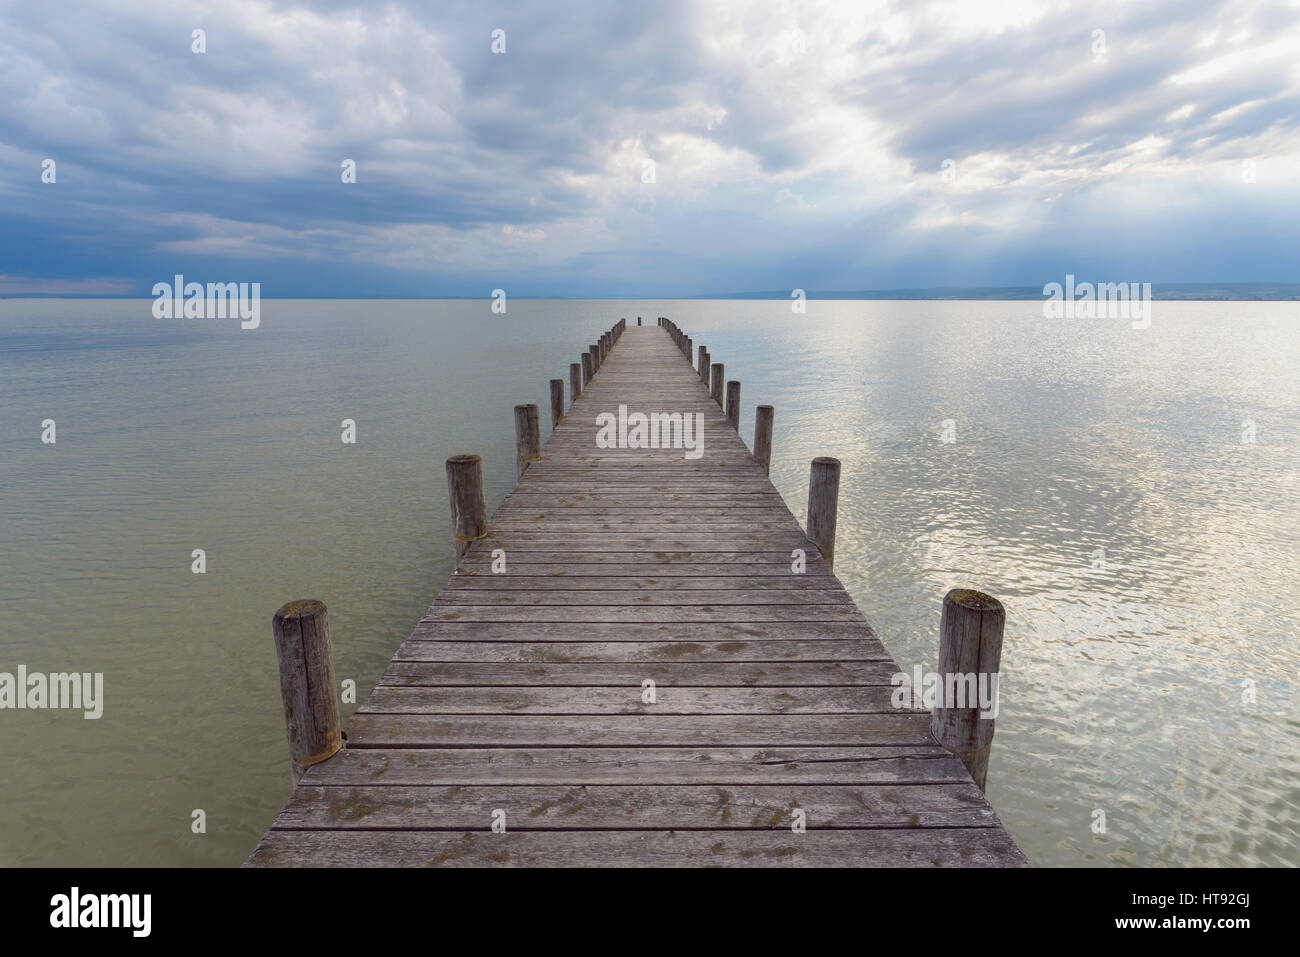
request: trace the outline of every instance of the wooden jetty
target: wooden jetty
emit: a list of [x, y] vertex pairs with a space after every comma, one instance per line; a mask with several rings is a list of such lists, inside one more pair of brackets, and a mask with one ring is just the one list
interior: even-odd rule
[[[447, 464], [460, 565], [340, 736], [327, 619], [319, 602], [290, 603], [275, 620], [295, 783], [293, 794], [245, 866], [715, 866], [1024, 866], [1027, 862], [982, 794], [992, 723], [959, 709], [901, 710], [891, 702], [896, 665], [832, 571], [838, 461], [814, 462], [808, 535], [767, 478], [773, 410], [761, 406], [754, 455], [738, 436], [739, 389], [700, 345], [700, 371], [692, 367], [692, 339], [662, 318], [657, 325], [615, 325], [570, 368], [571, 405], [552, 382], [552, 433], [542, 445], [536, 406], [517, 408], [518, 486], [487, 520], [477, 456], [457, 456]], [[1002, 607], [976, 592], [951, 592], [945, 602], [943, 636], [947, 667], [998, 667]], [[598, 448], [597, 431], [624, 406], [628, 412], [699, 414], [704, 424], [704, 454], [692, 459], [680, 448]]]

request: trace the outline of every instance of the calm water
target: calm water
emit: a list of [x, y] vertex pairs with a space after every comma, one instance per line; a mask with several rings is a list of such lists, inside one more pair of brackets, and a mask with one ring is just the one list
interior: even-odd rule
[[[512, 302], [503, 318], [482, 302], [265, 301], [257, 331], [226, 321], [154, 321], [147, 301], [0, 301], [0, 671], [105, 671], [105, 717], [88, 722], [77, 712], [0, 711], [0, 864], [239, 864], [288, 795], [287, 755], [269, 619], [283, 600], [315, 596], [329, 604], [338, 673], [366, 693], [451, 570], [443, 459], [462, 450], [484, 455], [490, 508], [513, 486], [513, 403], [548, 405], [547, 383], [618, 317], [670, 315], [742, 380], [747, 438], [756, 402], [776, 405], [773, 479], [802, 519], [809, 459], [827, 453], [843, 460], [837, 571], [902, 667], [934, 667], [940, 596], [955, 584], [984, 588], [1008, 606], [1001, 703], [988, 796], [1036, 865], [1300, 864], [1300, 723], [1296, 714], [1300, 586], [1300, 305], [1276, 303], [1158, 303], [1152, 328], [1136, 332], [1123, 320], [1044, 321], [1037, 303], [813, 302], [797, 317], [785, 302]], [[358, 421], [358, 445], [339, 442], [341, 419]], [[38, 441], [44, 418], [57, 420], [57, 446]], [[193, 548], [207, 550], [207, 574], [190, 573]], [[207, 834], [191, 833], [192, 810], [206, 811]], [[1106, 834], [1091, 831], [1097, 808], [1106, 814]]]

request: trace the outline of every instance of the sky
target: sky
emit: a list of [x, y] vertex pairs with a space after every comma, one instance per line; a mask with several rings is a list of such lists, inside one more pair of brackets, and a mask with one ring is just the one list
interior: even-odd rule
[[0, 3], [0, 294], [148, 295], [155, 281], [260, 281], [263, 296], [481, 296], [670, 297], [759, 290], [854, 290], [1046, 284], [1067, 275], [1104, 282], [1300, 282], [1300, 0], [1200, 2], [730, 2], [349, 3], [248, 0]]

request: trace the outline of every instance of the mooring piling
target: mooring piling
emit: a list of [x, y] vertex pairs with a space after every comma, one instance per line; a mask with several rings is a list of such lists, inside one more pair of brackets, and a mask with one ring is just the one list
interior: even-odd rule
[[761, 466], [765, 475], [769, 474], [772, 446], [772, 435], [774, 415], [774, 409], [772, 405], [761, 404], [756, 406], [755, 417], [755, 428], [753, 450], [753, 455], [755, 459]]
[[534, 404], [519, 404], [514, 407], [516, 434], [517, 464], [517, 478], [522, 476], [531, 463], [540, 459], [540, 435], [538, 406]]
[[563, 421], [564, 417], [565, 400], [564, 383], [563, 379], [551, 379], [550, 384], [551, 416], [552, 422], [552, 432]]
[[481, 457], [475, 454], [461, 454], [449, 457], [445, 462], [457, 563], [462, 558], [473, 542], [487, 534], [487, 519]]
[[286, 603], [273, 615], [273, 632], [278, 663], [293, 781], [296, 785], [308, 768], [333, 756], [342, 748], [341, 726], [327, 611], [324, 604], [317, 600], [300, 600]]
[[[944, 686], [932, 714], [931, 731], [942, 746], [962, 761], [980, 790], [984, 791], [994, 730], [1002, 640], [1006, 616], [1002, 604], [992, 596], [970, 589], [952, 589], [944, 596], [942, 607], [937, 675]], [[962, 684], [964, 700], [955, 700], [948, 696], [955, 693], [957, 682]], [[979, 695], [987, 690], [993, 700], [981, 701]]]
[[728, 422], [734, 430], [738, 431], [739, 427], [740, 407], [740, 392], [741, 384], [739, 380], [729, 380], [726, 386], [726, 417]]
[[841, 464], [839, 460], [831, 457], [817, 457], [812, 462], [810, 474], [807, 525], [807, 535], [817, 545], [828, 565], [833, 567], [833, 558], [837, 519], [837, 504]]

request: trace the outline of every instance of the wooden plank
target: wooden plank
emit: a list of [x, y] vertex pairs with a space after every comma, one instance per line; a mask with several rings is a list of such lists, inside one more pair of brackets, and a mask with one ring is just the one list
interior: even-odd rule
[[704, 635], [670, 622], [634, 622], [630, 621], [588, 622], [580, 629], [575, 629], [565, 622], [475, 622], [444, 619], [439, 609], [433, 618], [426, 618], [418, 623], [410, 636], [411, 640], [612, 641], [691, 641], [678, 636], [694, 633], [697, 644], [774, 641], [859, 640], [877, 642], [865, 621], [713, 622]]
[[519, 505], [504, 505], [493, 515], [496, 525], [534, 521], [559, 521], [569, 523], [592, 522], [615, 522], [628, 525], [643, 524], [718, 524], [737, 523], [750, 526], [757, 522], [788, 523], [789, 513], [783, 504], [773, 503], [742, 505], [705, 502], [671, 502], [660, 506], [642, 507], [623, 506], [606, 507], [595, 504], [570, 503], [566, 506], [557, 506], [551, 502], [538, 502]]
[[816, 714], [821, 715], [888, 714], [899, 710], [890, 703], [895, 690], [887, 685], [842, 687], [838, 686], [772, 688], [748, 687], [691, 687], [655, 685], [654, 703], [645, 703], [641, 680], [619, 687], [564, 686], [548, 687], [378, 686], [355, 712], [361, 714], [620, 715], [735, 715]]
[[439, 747], [496, 745], [514, 747], [599, 746], [684, 746], [805, 747], [819, 745], [860, 746], [871, 744], [931, 744], [928, 714], [907, 712], [883, 714], [827, 715], [784, 714], [724, 715], [507, 715], [373, 714], [356, 712], [345, 727], [347, 747]]
[[680, 529], [683, 533], [721, 536], [746, 533], [752, 530], [756, 520], [733, 519], [729, 520], [714, 520], [710, 512], [704, 510], [695, 515], [673, 516], [636, 516], [626, 519], [591, 519], [576, 515], [546, 518], [528, 517], [494, 521], [491, 530], [492, 535], [499, 538], [508, 538], [519, 533], [545, 533], [551, 535], [573, 535], [578, 536], [615, 534], [619, 537], [644, 531], [657, 533], [665, 529]]
[[534, 575], [530, 568], [521, 568], [508, 574], [480, 576], [453, 575], [441, 595], [455, 591], [473, 593], [488, 590], [549, 591], [594, 590], [600, 592], [628, 591], [633, 592], [647, 591], [702, 592], [711, 590], [722, 591], [787, 590], [811, 592], [850, 599], [847, 591], [829, 576], [785, 575], [696, 577], [633, 575], [590, 575], [584, 576]]
[[[606, 533], [575, 532], [564, 534], [562, 541], [570, 550], [590, 553], [655, 551], [660, 552], [687, 552], [692, 551], [785, 553], [785, 558], [795, 548], [810, 550], [816, 547], [798, 531], [763, 530], [721, 533], [699, 532], [693, 533], [687, 528], [669, 527], [664, 531], [626, 533], [611, 537]], [[476, 541], [471, 551], [481, 552], [495, 549], [543, 545], [553, 549], [560, 543], [555, 532], [501, 531], [492, 528], [490, 523], [488, 535]]]
[[[638, 564], [652, 566], [655, 574], [666, 574], [668, 568], [684, 566], [706, 566], [714, 569], [713, 574], [724, 574], [719, 566], [736, 564], [762, 567], [765, 573], [777, 568], [790, 569], [792, 558], [790, 551], [777, 550], [739, 551], [638, 549], [593, 557], [589, 554], [562, 549], [557, 543], [547, 547], [519, 546], [508, 549], [508, 568], [524, 563], [555, 566], [574, 565], [586, 566], [606, 564], [612, 568]], [[466, 567], [476, 569], [491, 569], [491, 548], [470, 551]], [[805, 550], [809, 573], [830, 574], [828, 569], [810, 542]], [[742, 574], [754, 574], [752, 569], [744, 569]]]
[[583, 561], [580, 557], [564, 556], [572, 560], [539, 560], [538, 552], [510, 553], [507, 576], [493, 575], [490, 561], [474, 560], [463, 562], [448, 584], [460, 584], [465, 578], [477, 576], [508, 577], [568, 577], [572, 579], [591, 578], [614, 581], [619, 577], [646, 578], [652, 576], [656, 579], [673, 578], [677, 583], [694, 579], [716, 581], [722, 578], [752, 578], [759, 576], [786, 578], [806, 578], [815, 587], [833, 587], [840, 584], [830, 575], [826, 564], [811, 552], [808, 556], [807, 571], [803, 576], [790, 575], [791, 561], [788, 555], [780, 562], [744, 562], [693, 564], [682, 561], [660, 560], [649, 562], [625, 563], [621, 555], [618, 562], [599, 562]]
[[854, 605], [848, 604], [789, 606], [702, 605], [668, 606], [633, 606], [583, 605], [580, 612], [574, 610], [577, 606], [533, 605], [522, 607], [438, 603], [425, 615], [426, 619], [473, 622], [564, 622], [657, 623], [774, 622], [865, 621]]
[[888, 686], [897, 669], [892, 661], [743, 662], [621, 661], [549, 663], [512, 661], [412, 661], [395, 658], [380, 679], [380, 685], [408, 687], [479, 686], [528, 686], [615, 687], [638, 686], [647, 676], [663, 686], [692, 687], [792, 687], [862, 685]]
[[561, 747], [542, 750], [498, 747], [490, 748], [347, 749], [308, 770], [303, 785], [361, 785], [608, 784], [633, 785], [648, 782], [660, 784], [898, 784], [970, 782], [961, 763], [933, 741], [913, 746], [881, 745], [853, 747], [756, 748], [734, 747]]
[[932, 742], [920, 746], [874, 745], [855, 748], [653, 748], [488, 748], [344, 749], [328, 761], [309, 768], [304, 785], [565, 784], [721, 784], [947, 784], [971, 780], [958, 759]]
[[761, 605], [803, 606], [824, 605], [852, 605], [852, 600], [844, 591], [801, 589], [761, 589], [751, 590], [729, 589], [700, 590], [680, 589], [572, 589], [478, 588], [445, 589], [436, 599], [434, 608], [458, 604], [487, 606], [498, 605], [559, 606], [577, 605], [606, 607], [631, 605], [636, 607], [739, 606], [750, 608]]
[[631, 493], [625, 489], [616, 489], [601, 493], [584, 486], [583, 490], [567, 493], [548, 487], [544, 489], [536, 486], [522, 487], [509, 494], [496, 514], [516, 508], [524, 510], [541, 506], [548, 509], [581, 509], [641, 511], [657, 511], [711, 507], [737, 509], [762, 508], [788, 510], [779, 493], [755, 483], [749, 491], [730, 488], [689, 491], [670, 488], [649, 488]]
[[645, 483], [652, 486], [669, 485], [679, 491], [690, 493], [725, 490], [763, 492], [772, 488], [763, 475], [743, 473], [738, 469], [691, 470], [670, 468], [617, 468], [593, 465], [566, 470], [547, 462], [544, 455], [542, 460], [532, 463], [537, 472], [530, 468], [521, 483], [528, 490], [544, 490], [554, 492], [616, 492]]
[[277, 828], [314, 829], [478, 830], [490, 825], [495, 811], [504, 811], [507, 830], [778, 829], [791, 832], [795, 809], [802, 811], [807, 829], [863, 828], [996, 827], [998, 820], [974, 783], [960, 782], [948, 784], [851, 786], [847, 785], [619, 785], [523, 786], [498, 785], [298, 787], [274, 824]]
[[409, 640], [401, 645], [394, 656], [394, 661], [419, 662], [550, 662], [564, 664], [594, 662], [685, 663], [696, 664], [716, 662], [798, 662], [821, 663], [848, 660], [879, 660], [892, 662], [878, 642], [825, 639], [794, 641], [773, 640], [700, 642], [694, 641], [652, 642], [630, 641], [517, 641], [493, 639], [478, 641], [433, 640]]
[[413, 867], [440, 866], [471, 867], [677, 867], [685, 866], [876, 867], [1025, 867], [1025, 859], [1002, 828], [812, 830], [800, 835], [784, 831], [509, 831], [504, 833], [425, 831], [317, 831], [271, 830], [248, 859], [252, 866]]

